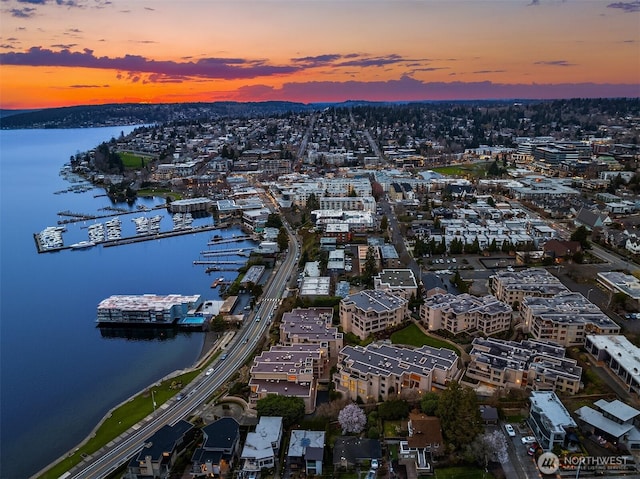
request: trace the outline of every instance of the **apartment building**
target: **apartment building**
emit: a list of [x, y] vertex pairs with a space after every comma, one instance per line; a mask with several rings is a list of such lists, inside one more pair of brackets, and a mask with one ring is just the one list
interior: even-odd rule
[[358, 293], [350, 295], [340, 301], [340, 324], [344, 332], [350, 332], [363, 339], [372, 334], [398, 324], [402, 322], [408, 313], [408, 301], [401, 297], [382, 290], [364, 290]]
[[339, 352], [343, 346], [343, 334], [339, 332], [337, 327], [332, 326], [333, 308], [298, 308], [283, 314], [280, 325], [280, 344], [287, 346], [294, 346], [300, 344], [312, 344], [321, 350], [323, 359], [328, 363], [335, 364]]
[[435, 388], [444, 389], [449, 380], [455, 380], [459, 377], [458, 358], [454, 351], [442, 348], [438, 349], [426, 346], [414, 349], [409, 347], [392, 345], [385, 342], [377, 342], [364, 346], [347, 346], [340, 353], [336, 372], [333, 377], [335, 389], [347, 397], [356, 400], [359, 396], [363, 401], [372, 400], [385, 400], [392, 398], [406, 390], [431, 391]]
[[570, 291], [558, 279], [546, 270], [541, 268], [531, 268], [526, 270], [514, 271], [501, 271], [491, 276], [489, 281], [491, 293], [499, 300], [507, 303], [512, 307], [522, 304], [523, 298], [531, 296], [536, 297], [549, 298], [561, 293]]
[[579, 293], [573, 292], [566, 292], [550, 297], [524, 297], [521, 307], [521, 314], [524, 321], [524, 330], [532, 335], [536, 339], [546, 341], [552, 341], [564, 346], [580, 345], [584, 344], [586, 336], [590, 334], [605, 335], [618, 334], [621, 328], [596, 306]]
[[420, 315], [422, 322], [427, 326], [428, 330], [445, 330], [455, 334], [466, 332], [472, 334], [478, 332], [489, 335], [505, 330], [509, 328], [513, 312], [511, 306], [490, 295], [478, 297], [467, 294], [456, 295], [449, 293], [438, 293], [427, 298], [421, 306]]
[[277, 345], [255, 357], [250, 370], [250, 389], [249, 406], [255, 409], [257, 402], [271, 394], [299, 397], [305, 402], [305, 412], [310, 413], [315, 409], [317, 390], [317, 378], [323, 375], [327, 364], [319, 347], [313, 344], [300, 344], [288, 346]]
[[585, 341], [585, 348], [598, 362], [602, 362], [607, 365], [611, 373], [618, 377], [625, 385], [630, 393], [640, 394], [640, 348], [634, 345], [625, 337], [621, 335], [587, 335]]
[[472, 349], [469, 354], [471, 359], [466, 371], [466, 376], [497, 388], [507, 388], [557, 391], [565, 393], [574, 394], [579, 391], [582, 371], [576, 360], [565, 357], [565, 348], [553, 343], [535, 340], [509, 341], [492, 338], [475, 338], [472, 343]]
[[356, 211], [367, 211], [372, 213], [376, 211], [376, 204], [375, 199], [371, 196], [362, 197], [358, 196], [323, 196], [319, 199], [320, 209], [329, 209]]
[[387, 291], [395, 295], [400, 296], [406, 299], [410, 299], [412, 295], [417, 297], [418, 289], [416, 279], [412, 269], [384, 269], [379, 274], [374, 277], [374, 289]]

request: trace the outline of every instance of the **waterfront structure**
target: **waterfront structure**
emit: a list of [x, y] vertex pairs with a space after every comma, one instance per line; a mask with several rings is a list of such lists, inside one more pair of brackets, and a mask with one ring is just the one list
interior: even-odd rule
[[247, 287], [249, 283], [258, 284], [261, 278], [265, 271], [265, 265], [252, 265], [247, 271], [243, 277], [241, 284], [242, 287]]
[[534, 434], [540, 447], [546, 451], [551, 451], [556, 444], [565, 447], [569, 444], [568, 433], [573, 432], [577, 425], [556, 394], [551, 391], [532, 391], [530, 394], [530, 409], [527, 423], [531, 427]]
[[400, 296], [406, 299], [410, 299], [412, 296], [416, 297], [418, 290], [416, 279], [412, 269], [384, 269], [374, 277], [374, 289], [387, 291], [397, 296]]
[[264, 468], [269, 469], [275, 467], [279, 457], [279, 453], [283, 430], [282, 417], [261, 416], [254, 432], [248, 432], [240, 459], [243, 472], [256, 475]]
[[524, 323], [524, 331], [529, 333], [537, 340], [552, 341], [564, 346], [580, 345], [584, 344], [586, 336], [590, 334], [610, 335], [620, 333], [620, 327], [596, 306], [579, 293], [575, 292], [568, 292], [549, 297], [524, 297], [521, 307], [521, 313]]
[[336, 372], [333, 377], [335, 389], [352, 400], [375, 401], [383, 401], [401, 395], [403, 391], [412, 390], [427, 392], [436, 388], [444, 389], [449, 381], [457, 379], [459, 375], [458, 358], [454, 351], [442, 348], [438, 349], [426, 345], [415, 349], [402, 346], [395, 346], [381, 341], [364, 346], [347, 346], [340, 352]]
[[202, 302], [200, 295], [185, 296], [176, 294], [165, 295], [146, 294], [142, 295], [114, 295], [100, 302], [97, 309], [97, 322], [101, 324], [138, 324], [171, 325], [188, 316], [189, 312], [198, 308]]
[[323, 472], [323, 461], [325, 441], [325, 431], [317, 431], [301, 430], [295, 429], [291, 433], [287, 455], [288, 465], [292, 472], [303, 472], [306, 476], [315, 475], [322, 476]]
[[231, 417], [223, 417], [202, 428], [203, 436], [201, 446], [196, 449], [193, 454], [191, 460], [192, 464], [191, 475], [195, 477], [203, 475], [211, 476], [216, 475], [224, 475], [230, 471], [234, 466], [235, 460], [239, 454], [240, 448], [240, 433], [238, 421]]
[[426, 298], [420, 309], [420, 318], [430, 331], [445, 330], [455, 334], [466, 332], [472, 334], [477, 332], [489, 335], [509, 329], [512, 316], [512, 308], [507, 303], [500, 301], [495, 297], [491, 295], [480, 297], [473, 296], [467, 293], [456, 295], [449, 293], [437, 293]]
[[530, 268], [525, 270], [513, 271], [500, 271], [489, 277], [490, 292], [498, 299], [507, 303], [516, 309], [515, 306], [520, 305], [525, 297], [533, 296], [545, 298], [549, 298], [561, 293], [570, 291], [558, 279], [546, 270], [541, 268]]
[[627, 338], [622, 335], [586, 335], [584, 348], [596, 361], [604, 363], [608, 368], [611, 373], [618, 377], [631, 393], [640, 394], [640, 348], [631, 343]]
[[208, 198], [204, 197], [200, 197], [196, 198], [191, 198], [179, 200], [175, 200], [170, 203], [169, 207], [170, 213], [191, 213], [199, 211], [208, 211], [214, 204], [214, 202]]
[[491, 338], [475, 338], [472, 343], [472, 348], [469, 354], [471, 359], [466, 371], [465, 376], [497, 388], [506, 388], [559, 391], [565, 393], [574, 394], [579, 391], [582, 369], [575, 360], [565, 357], [565, 348], [553, 343], [534, 340], [510, 341]]
[[124, 476], [127, 479], [144, 479], [149, 478], [166, 479], [170, 477], [171, 470], [180, 454], [194, 441], [196, 429], [192, 424], [184, 420], [180, 420], [174, 425], [165, 425], [148, 438], [141, 450], [134, 455], [127, 466], [127, 470]]
[[640, 417], [640, 411], [624, 403], [617, 399], [610, 401], [600, 399], [594, 403], [595, 409], [588, 406], [583, 406], [575, 411], [581, 429], [592, 436], [597, 436], [600, 442], [607, 441], [619, 446], [622, 445], [630, 451], [636, 451], [640, 450], [640, 431], [636, 425]]
[[406, 317], [408, 310], [408, 300], [382, 290], [364, 290], [358, 293], [351, 294], [340, 301], [340, 324], [345, 332], [351, 332], [363, 340], [369, 335], [401, 323]]

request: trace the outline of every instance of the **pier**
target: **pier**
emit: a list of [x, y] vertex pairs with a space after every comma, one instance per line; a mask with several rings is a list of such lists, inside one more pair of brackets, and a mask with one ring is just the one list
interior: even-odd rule
[[252, 252], [252, 248], [242, 248], [238, 249], [231, 249], [219, 250], [215, 251], [213, 250], [205, 251], [201, 251], [200, 254], [205, 257], [226, 256], [250, 256], [251, 252]]
[[195, 265], [241, 265], [246, 263], [246, 260], [225, 261], [215, 260], [196, 260], [192, 262]]
[[244, 236], [238, 236], [230, 238], [225, 238], [213, 239], [208, 242], [208, 246], [223, 244], [227, 244], [246, 240], [250, 240], [253, 239], [252, 236], [246, 235], [242, 235]]

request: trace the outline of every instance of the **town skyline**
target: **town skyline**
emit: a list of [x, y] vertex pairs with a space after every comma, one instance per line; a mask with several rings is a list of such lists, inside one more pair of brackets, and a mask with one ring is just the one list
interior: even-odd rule
[[139, 2], [71, 0], [3, 0], [0, 52], [3, 73], [0, 83], [0, 108], [22, 109], [115, 103], [163, 103], [278, 100], [310, 103], [355, 100], [380, 101], [413, 101], [522, 98], [535, 99], [590, 97], [640, 97], [640, 1], [494, 1], [472, 2], [356, 0], [341, 2], [319, 1], [243, 1], [185, 2], [143, 1]]

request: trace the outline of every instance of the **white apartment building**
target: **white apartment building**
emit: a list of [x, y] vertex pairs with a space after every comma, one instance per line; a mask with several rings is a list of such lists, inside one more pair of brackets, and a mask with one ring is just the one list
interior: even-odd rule
[[408, 301], [401, 297], [381, 290], [366, 290], [350, 295], [340, 301], [340, 324], [344, 332], [351, 332], [363, 340], [371, 334], [401, 323], [407, 315]]
[[553, 297], [560, 293], [569, 292], [568, 288], [563, 285], [560, 280], [543, 268], [528, 268], [530, 269], [515, 271], [500, 271], [490, 277], [489, 281], [491, 293], [498, 299], [508, 304], [513, 307], [517, 304], [521, 304], [524, 298], [530, 296], [546, 298]]

